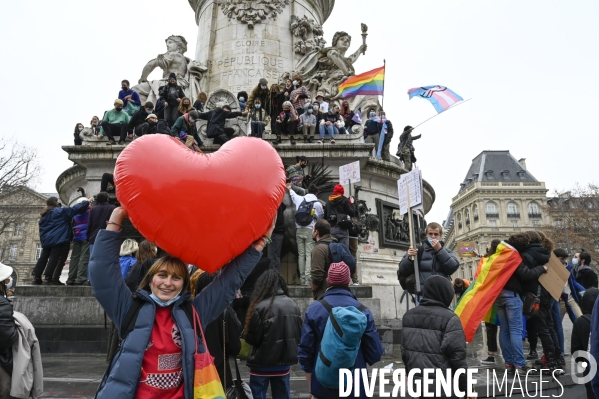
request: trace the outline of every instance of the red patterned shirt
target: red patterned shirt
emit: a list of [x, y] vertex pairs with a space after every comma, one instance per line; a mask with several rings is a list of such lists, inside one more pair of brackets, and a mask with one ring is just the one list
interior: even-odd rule
[[184, 398], [184, 389], [182, 367], [181, 334], [171, 315], [172, 307], [157, 307], [154, 324], [149, 342], [142, 361], [142, 369], [135, 399], [180, 399]]

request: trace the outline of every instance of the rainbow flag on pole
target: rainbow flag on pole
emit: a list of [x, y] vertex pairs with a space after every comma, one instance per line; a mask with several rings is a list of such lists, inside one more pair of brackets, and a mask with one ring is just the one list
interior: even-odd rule
[[338, 87], [339, 91], [342, 95], [343, 98], [353, 97], [359, 95], [383, 95], [384, 89], [385, 66], [381, 67], [362, 74], [353, 76], [349, 78]]
[[513, 247], [502, 241], [498, 246], [496, 252], [486, 259], [476, 280], [470, 286], [462, 296], [454, 311], [459, 317], [463, 327], [467, 342], [472, 342], [476, 331], [482, 320], [493, 323], [496, 318], [496, 311], [493, 313], [493, 305], [500, 292], [522, 261], [520, 254]]

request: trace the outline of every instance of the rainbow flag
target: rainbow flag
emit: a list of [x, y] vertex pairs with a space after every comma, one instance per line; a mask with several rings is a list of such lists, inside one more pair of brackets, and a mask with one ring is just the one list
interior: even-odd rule
[[501, 291], [514, 272], [521, 263], [522, 259], [518, 251], [506, 243], [502, 241], [498, 246], [496, 252], [485, 260], [477, 279], [470, 286], [462, 296], [454, 311], [459, 317], [463, 327], [467, 342], [472, 342], [476, 331], [481, 322], [485, 320], [492, 323], [497, 319], [496, 312], [493, 312], [493, 304]]
[[362, 74], [353, 76], [349, 78], [338, 87], [339, 92], [341, 93], [343, 98], [353, 97], [359, 95], [383, 95], [384, 91], [384, 86], [385, 66], [381, 67]]

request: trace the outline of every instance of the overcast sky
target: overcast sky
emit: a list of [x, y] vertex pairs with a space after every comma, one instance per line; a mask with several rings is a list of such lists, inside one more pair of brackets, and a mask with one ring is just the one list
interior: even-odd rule
[[[412, 87], [437, 84], [447, 86], [471, 101], [426, 123], [419, 130], [423, 138], [415, 143], [418, 162], [424, 177], [435, 189], [438, 198], [426, 219], [440, 222], [444, 219], [473, 158], [483, 150], [509, 150], [517, 159], [526, 158], [528, 169], [551, 190], [571, 188], [576, 181], [583, 184], [595, 181], [599, 164], [597, 122], [599, 56], [597, 51], [599, 2], [592, 0], [562, 1], [398, 0], [337, 0], [334, 11], [325, 25], [325, 37], [329, 43], [335, 31], [344, 30], [354, 36], [351, 54], [360, 45], [360, 21], [369, 25], [368, 52], [355, 65], [356, 72], [361, 73], [387, 63], [385, 108], [398, 132], [391, 146], [394, 154], [400, 131], [407, 124], [415, 125], [435, 114], [434, 107], [419, 98], [408, 102], [407, 90]], [[88, 126], [91, 117], [111, 108], [123, 78], [136, 83], [146, 62], [165, 51], [164, 39], [171, 34], [184, 35], [189, 43], [187, 56], [194, 57], [197, 29], [193, 12], [186, 0], [51, 0], [23, 0], [8, 2], [0, 15], [1, 52], [4, 60], [0, 65], [3, 82], [0, 99], [2, 137], [14, 137], [39, 149], [45, 173], [36, 188], [42, 192], [55, 192], [55, 181], [59, 174], [71, 165], [60, 145], [70, 145], [75, 124], [81, 122]]]

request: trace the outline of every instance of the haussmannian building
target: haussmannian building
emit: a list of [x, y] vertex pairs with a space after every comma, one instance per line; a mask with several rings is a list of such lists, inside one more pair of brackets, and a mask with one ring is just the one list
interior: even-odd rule
[[[482, 151], [472, 162], [457, 195], [453, 197], [450, 212], [444, 223], [444, 234], [445, 245], [457, 254], [457, 242], [474, 242], [479, 253], [484, 255], [488, 243], [495, 238], [505, 239], [514, 232], [536, 229], [549, 222], [548, 216], [543, 213], [542, 206], [547, 202], [545, 183], [537, 180], [526, 167], [525, 159], [516, 160], [508, 151]], [[452, 277], [472, 279], [478, 263], [478, 258], [460, 258], [460, 268]]]

